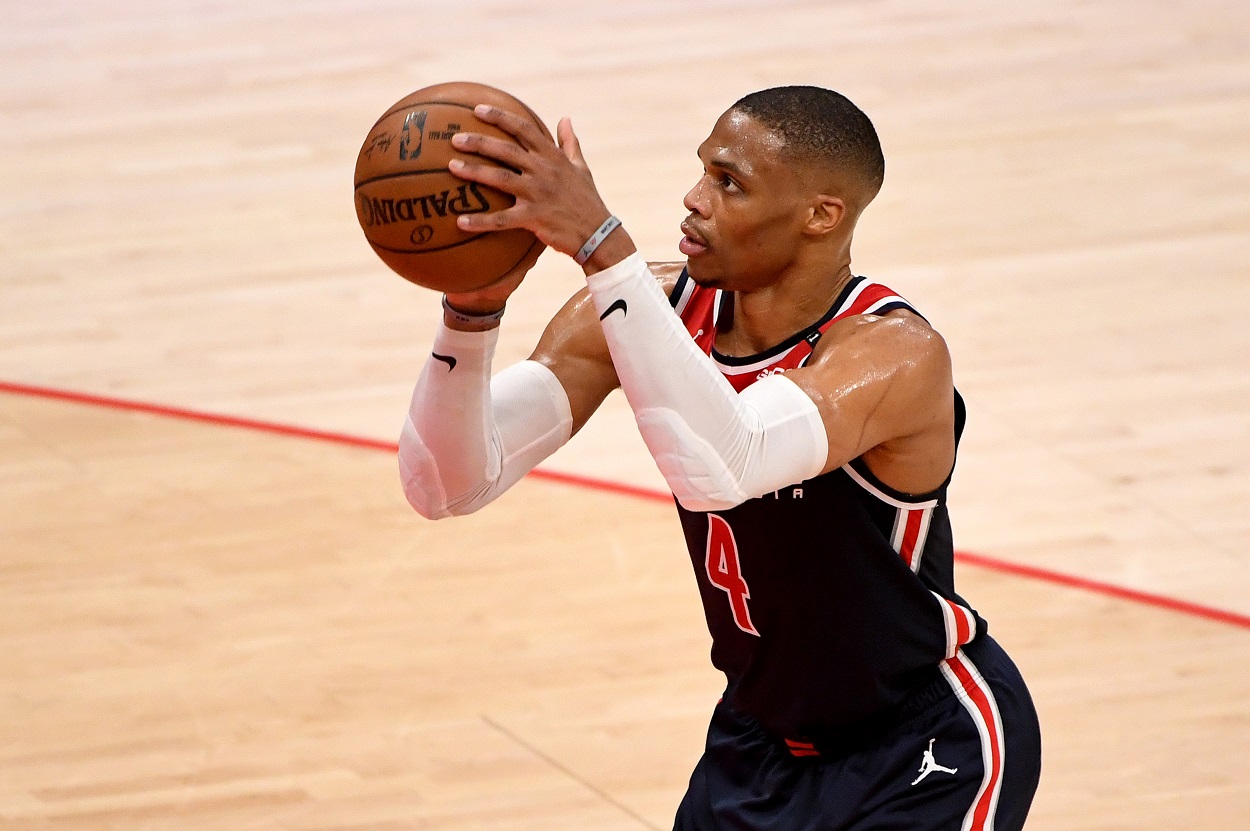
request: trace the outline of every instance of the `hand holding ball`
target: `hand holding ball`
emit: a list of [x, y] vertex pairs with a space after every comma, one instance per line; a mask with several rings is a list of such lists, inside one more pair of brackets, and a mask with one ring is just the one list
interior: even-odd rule
[[[476, 118], [472, 109], [478, 104], [488, 104], [530, 119], [550, 136], [543, 122], [518, 99], [493, 87], [467, 82], [454, 82], [427, 87], [412, 93], [388, 109], [372, 127], [360, 151], [355, 168], [355, 200], [357, 216], [365, 236], [379, 257], [400, 276], [421, 286], [448, 293], [471, 292], [495, 283], [540, 250], [543, 245], [526, 229], [513, 229], [481, 233], [465, 233], [457, 228], [456, 219], [460, 214], [502, 211], [515, 203], [512, 196], [490, 187], [456, 177], [447, 170], [450, 159], [471, 157], [452, 148], [451, 136], [464, 130], [514, 141], [507, 133]], [[481, 157], [471, 156], [476, 163], [490, 163]]]

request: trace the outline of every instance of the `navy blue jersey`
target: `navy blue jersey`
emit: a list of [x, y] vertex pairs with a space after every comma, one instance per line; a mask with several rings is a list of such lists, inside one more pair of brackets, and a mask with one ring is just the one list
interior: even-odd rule
[[[713, 641], [712, 663], [728, 677], [732, 706], [783, 737], [825, 735], [893, 710], [986, 627], [979, 617], [954, 591], [953, 543], [946, 503], [946, 484], [931, 493], [909, 496], [879, 482], [860, 458], [838, 469], [721, 511], [696, 513], [677, 505]], [[718, 320], [731, 312], [732, 296], [696, 285], [683, 272], [670, 297], [690, 334], [739, 392], [759, 378], [805, 365], [822, 333], [837, 320], [852, 315], [914, 309], [890, 289], [859, 277], [853, 279], [821, 320], [764, 353], [746, 357], [725, 357], [713, 349]], [[956, 392], [956, 442], [964, 425], [963, 401]]]

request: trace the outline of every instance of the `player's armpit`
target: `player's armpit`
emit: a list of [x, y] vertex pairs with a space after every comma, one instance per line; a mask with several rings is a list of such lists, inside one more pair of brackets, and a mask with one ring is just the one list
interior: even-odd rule
[[885, 483], [905, 492], [922, 493], [937, 487], [944, 481], [954, 460], [954, 392], [950, 357], [944, 339], [922, 319], [905, 311], [886, 316], [851, 318], [840, 322], [824, 336], [811, 364], [785, 374], [814, 401], [824, 424], [830, 447], [824, 473], [863, 455]]

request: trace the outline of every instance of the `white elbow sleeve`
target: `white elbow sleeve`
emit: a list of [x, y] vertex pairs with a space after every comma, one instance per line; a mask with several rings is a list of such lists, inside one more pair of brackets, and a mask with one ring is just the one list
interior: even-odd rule
[[566, 392], [552, 371], [542, 364], [528, 359], [504, 369], [491, 381], [491, 395], [494, 405], [494, 425], [501, 455], [500, 473], [494, 488], [495, 493], [500, 493], [510, 487], [569, 440], [572, 432], [572, 417], [570, 403]]
[[497, 330], [481, 333], [459, 332], [443, 328], [437, 333], [432, 353], [416, 385], [399, 443], [399, 465], [405, 497], [417, 512], [432, 519], [469, 513], [490, 502], [568, 440], [571, 434], [572, 421], [568, 397], [549, 368], [528, 360], [508, 368], [490, 380], [490, 364], [497, 338]]
[[683, 506], [694, 511], [722, 510], [819, 474], [829, 450], [823, 424], [815, 404], [800, 388], [779, 374], [760, 380], [739, 395], [739, 408], [734, 418], [720, 429], [699, 431], [699, 425], [685, 418], [680, 409], [664, 407], [649, 408], [636, 413], [639, 428], [664, 477]]

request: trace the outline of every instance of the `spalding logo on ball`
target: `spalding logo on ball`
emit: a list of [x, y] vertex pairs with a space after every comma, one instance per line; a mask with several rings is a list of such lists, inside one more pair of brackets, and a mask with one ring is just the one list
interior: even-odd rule
[[493, 164], [481, 157], [461, 153], [452, 147], [451, 137], [459, 131], [476, 132], [512, 140], [506, 133], [477, 119], [472, 110], [478, 104], [489, 104], [530, 119], [550, 136], [543, 122], [520, 100], [494, 87], [468, 82], [453, 82], [426, 87], [407, 96], [388, 109], [374, 125], [362, 145], [355, 168], [355, 201], [358, 220], [373, 250], [392, 270], [411, 282], [444, 292], [472, 291], [492, 284], [519, 265], [541, 245], [529, 231], [518, 229], [475, 234], [462, 232], [456, 225], [457, 215], [497, 211], [512, 206], [514, 199], [506, 193], [452, 176], [446, 166], [455, 157]]

